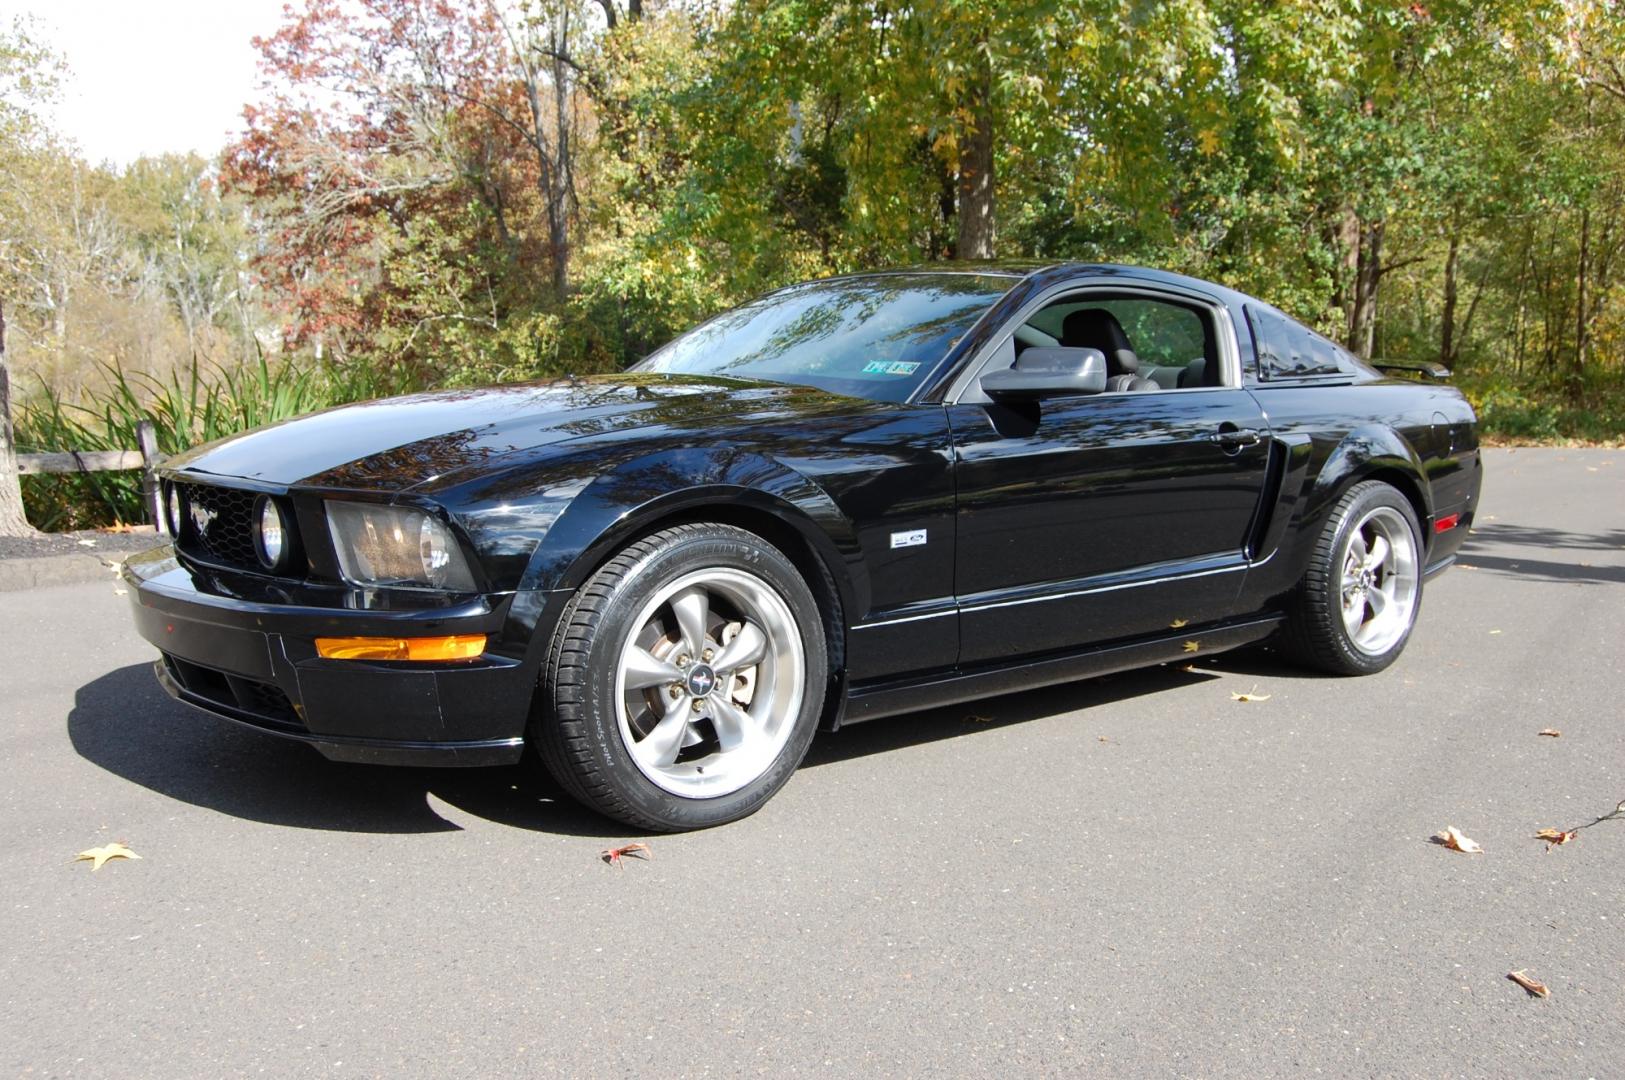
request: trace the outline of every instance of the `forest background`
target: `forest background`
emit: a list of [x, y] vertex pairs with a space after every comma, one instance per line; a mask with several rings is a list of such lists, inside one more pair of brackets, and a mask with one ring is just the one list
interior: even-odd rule
[[[256, 41], [263, 77], [234, 141], [217, 156], [148, 156], [122, 166], [89, 161], [48, 120], [64, 66], [24, 18], [0, 26], [0, 291], [19, 451], [134, 447], [135, 422], [152, 417], [165, 452], [334, 403], [411, 390], [618, 370], [709, 314], [780, 284], [859, 269], [986, 257], [1124, 262], [1176, 269], [1261, 295], [1369, 358], [1437, 361], [1452, 370], [1496, 440], [1618, 442], [1625, 433], [1625, 1], [1167, 0], [298, 0]], [[28, 520], [53, 531], [141, 518], [133, 476], [23, 477]]]

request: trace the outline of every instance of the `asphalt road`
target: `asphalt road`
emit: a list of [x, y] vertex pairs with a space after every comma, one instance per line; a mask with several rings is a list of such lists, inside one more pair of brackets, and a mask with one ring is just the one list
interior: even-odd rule
[[[806, 768], [754, 819], [705, 833], [652, 839], [653, 861], [609, 868], [598, 850], [630, 839], [516, 770], [447, 772], [341, 766], [173, 705], [158, 690], [113, 582], [0, 595], [0, 1067], [19, 1076], [1106, 1076], [1625, 1076], [1625, 816], [1583, 829], [1574, 843], [1548, 852], [1534, 830], [1587, 824], [1625, 799], [1625, 451], [1492, 452], [1482, 515], [1464, 565], [1431, 583], [1409, 651], [1385, 674], [1355, 681], [1305, 677], [1257, 651], [890, 720], [819, 738]], [[144, 857], [92, 871], [72, 855], [116, 838]], [[1448, 824], [1480, 842], [1486, 854], [1460, 855], [1428, 841]], [[1520, 968], [1551, 987], [1550, 999], [1531, 998], [1505, 977]]]

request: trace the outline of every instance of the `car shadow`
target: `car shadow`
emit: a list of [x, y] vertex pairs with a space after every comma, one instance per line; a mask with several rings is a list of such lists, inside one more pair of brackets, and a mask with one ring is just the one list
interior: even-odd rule
[[288, 827], [357, 832], [418, 833], [453, 831], [462, 828], [436, 811], [429, 796], [470, 815], [512, 827], [570, 835], [608, 838], [626, 836], [626, 829], [580, 807], [530, 762], [510, 767], [459, 769], [384, 767], [330, 762], [308, 746], [241, 728], [171, 700], [158, 686], [148, 663], [117, 669], [78, 689], [67, 723], [69, 739], [81, 757], [99, 767], [167, 797], [239, 818]]
[[1580, 533], [1567, 530], [1497, 522], [1474, 522], [1470, 535], [1463, 545], [1463, 550], [1480, 549], [1486, 546], [1503, 544], [1550, 550], [1554, 549], [1616, 551], [1625, 548], [1625, 529], [1613, 529], [1597, 534]]
[[[435, 833], [462, 829], [435, 809], [435, 800], [480, 819], [520, 829], [606, 839], [640, 834], [578, 806], [534, 761], [508, 767], [457, 769], [386, 767], [330, 762], [308, 746], [252, 731], [175, 702], [158, 687], [149, 664], [119, 668], [79, 688], [66, 724], [75, 751], [89, 763], [166, 797], [242, 819], [287, 827], [367, 833]], [[816, 768], [1060, 714], [1101, 707], [1230, 674], [1314, 678], [1253, 648], [1205, 658], [1197, 664], [1156, 667], [856, 724], [816, 737], [803, 767]]]
[[1625, 567], [1617, 565], [1595, 565], [1584, 556], [1590, 552], [1617, 552], [1625, 548], [1625, 530], [1617, 529], [1598, 534], [1577, 533], [1565, 530], [1496, 523], [1474, 526], [1459, 555], [1460, 565], [1522, 579], [1555, 583], [1588, 584], [1625, 583]]

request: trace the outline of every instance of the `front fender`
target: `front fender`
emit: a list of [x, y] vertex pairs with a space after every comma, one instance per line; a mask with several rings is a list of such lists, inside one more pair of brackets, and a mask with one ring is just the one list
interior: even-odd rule
[[768, 515], [795, 532], [831, 572], [846, 612], [867, 610], [869, 584], [854, 525], [823, 489], [779, 461], [735, 448], [687, 448], [659, 452], [625, 461], [593, 479], [568, 502], [536, 549], [523, 576], [520, 590], [552, 591], [577, 589], [601, 563], [630, 541], [665, 520], [695, 514], [709, 507]]

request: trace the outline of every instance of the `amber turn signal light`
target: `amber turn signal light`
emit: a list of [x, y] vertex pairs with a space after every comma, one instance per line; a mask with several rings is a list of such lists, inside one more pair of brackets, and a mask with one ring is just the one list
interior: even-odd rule
[[330, 659], [357, 660], [436, 661], [471, 659], [482, 655], [487, 640], [485, 635], [453, 635], [447, 636], [412, 638], [355, 637], [317, 638], [315, 644], [319, 656]]

